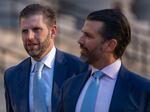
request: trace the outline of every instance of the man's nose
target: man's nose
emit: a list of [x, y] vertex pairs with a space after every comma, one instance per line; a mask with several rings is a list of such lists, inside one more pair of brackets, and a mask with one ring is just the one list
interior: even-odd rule
[[27, 35], [28, 39], [29, 40], [35, 39], [34, 38], [35, 34], [33, 34], [35, 33], [31, 30], [28, 31], [28, 37]]
[[84, 41], [83, 37], [80, 37], [78, 41], [78, 44], [82, 45], [83, 43], [84, 45]]

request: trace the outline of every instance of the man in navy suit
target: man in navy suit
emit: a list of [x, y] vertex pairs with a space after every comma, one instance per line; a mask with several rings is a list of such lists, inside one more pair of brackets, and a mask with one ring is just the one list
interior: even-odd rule
[[[66, 82], [63, 87], [58, 108], [58, 112], [150, 112], [150, 84], [149, 80], [145, 79], [134, 73], [127, 70], [122, 63], [121, 58], [127, 46], [131, 40], [131, 33], [129, 24], [126, 17], [120, 12], [115, 10], [109, 9], [103, 9], [105, 10], [96, 11], [89, 14], [86, 19], [82, 31], [83, 35], [80, 38], [78, 42], [80, 44], [81, 52], [81, 57], [83, 60], [91, 65], [91, 71], [87, 71], [73, 77]], [[96, 72], [99, 76], [101, 73], [101, 78], [96, 78]]]
[[[57, 31], [55, 14], [53, 10], [49, 7], [38, 4], [33, 4], [26, 6], [20, 13], [20, 17], [19, 19], [22, 36], [23, 43], [26, 50], [30, 57], [26, 59], [19, 64], [15, 66], [11, 67], [5, 71], [4, 81], [5, 87], [5, 92], [7, 112], [51, 112], [55, 111], [57, 102], [58, 102], [58, 98], [60, 93], [60, 89], [65, 81], [72, 76], [76, 74], [78, 74], [82, 71], [87, 70], [88, 66], [82, 62], [76, 57], [67, 53], [61, 51], [55, 48], [54, 42], [56, 35]], [[36, 102], [34, 101], [40, 99], [40, 97], [36, 99], [34, 99], [34, 93], [36, 94], [34, 83], [36, 75], [34, 70], [37, 63], [42, 63], [43, 65], [40, 78], [43, 82], [41, 83], [42, 87], [46, 87], [45, 91], [38, 89], [42, 91], [37, 92], [38, 95], [39, 93], [42, 97], [43, 91], [44, 93], [43, 97], [44, 96], [42, 101], [45, 101], [46, 103], [44, 106], [47, 111], [37, 110], [41, 106], [37, 107], [35, 106]], [[40, 102], [41, 104], [42, 106], [42, 102]]]

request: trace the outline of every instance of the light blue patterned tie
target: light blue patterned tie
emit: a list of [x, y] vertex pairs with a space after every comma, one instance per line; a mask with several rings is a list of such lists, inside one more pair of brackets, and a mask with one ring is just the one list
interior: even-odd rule
[[36, 74], [34, 74], [33, 83], [33, 105], [34, 109], [33, 109], [34, 111], [32, 112], [48, 112], [46, 104], [46, 88], [44, 82], [44, 80], [42, 78], [42, 71], [44, 64], [40, 62], [37, 62], [35, 65], [33, 72]]
[[80, 112], [94, 112], [95, 111], [95, 107], [97, 95], [99, 86], [99, 81], [101, 77], [102, 79], [102, 75], [103, 77], [104, 75], [105, 74], [100, 71], [96, 71], [93, 75], [92, 80], [88, 87], [86, 92], [82, 103], [81, 110]]

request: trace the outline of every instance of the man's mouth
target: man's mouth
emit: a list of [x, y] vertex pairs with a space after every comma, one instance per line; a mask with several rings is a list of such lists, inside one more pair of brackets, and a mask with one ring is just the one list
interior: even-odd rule
[[33, 50], [38, 48], [39, 44], [35, 43], [28, 43], [27, 46], [28, 49]]
[[27, 46], [34, 46], [38, 45], [38, 43], [27, 43]]
[[85, 48], [81, 48], [81, 49], [80, 53], [83, 54], [87, 54], [87, 49]]

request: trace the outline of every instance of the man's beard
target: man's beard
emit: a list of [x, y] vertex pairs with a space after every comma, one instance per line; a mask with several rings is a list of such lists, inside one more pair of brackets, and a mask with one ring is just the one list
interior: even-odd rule
[[39, 43], [37, 48], [33, 50], [28, 48], [29, 47], [25, 47], [26, 50], [29, 55], [34, 58], [35, 57], [39, 57], [46, 51], [50, 44], [50, 42], [49, 38], [50, 38], [48, 33], [47, 37], [44, 42], [40, 43]]
[[88, 55], [81, 55], [80, 57], [82, 61], [88, 64], [91, 64], [96, 61], [96, 57], [95, 59], [96, 56], [94, 54], [90, 54]]
[[103, 55], [100, 53], [100, 49], [98, 48], [94, 49], [96, 50], [88, 51], [90, 50], [83, 48], [87, 51], [84, 53], [81, 52], [80, 59], [84, 62], [88, 64], [92, 64], [96, 62], [99, 58], [99, 55]]

